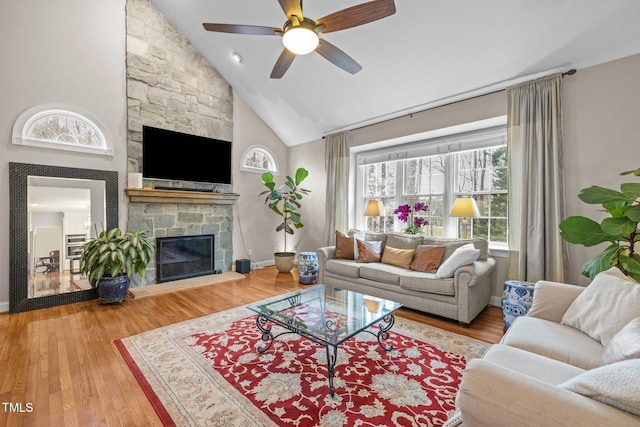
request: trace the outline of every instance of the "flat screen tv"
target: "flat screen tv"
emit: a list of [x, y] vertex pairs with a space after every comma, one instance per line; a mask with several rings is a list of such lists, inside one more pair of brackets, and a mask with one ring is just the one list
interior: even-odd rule
[[145, 178], [227, 184], [231, 184], [231, 142], [151, 127], [143, 125], [142, 158], [142, 173]]

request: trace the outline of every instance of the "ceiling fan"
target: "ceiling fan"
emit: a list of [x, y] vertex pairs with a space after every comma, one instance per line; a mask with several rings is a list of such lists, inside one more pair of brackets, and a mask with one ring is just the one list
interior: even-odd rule
[[277, 35], [282, 36], [285, 47], [276, 62], [270, 77], [278, 80], [284, 75], [297, 55], [307, 54], [315, 50], [326, 59], [340, 68], [352, 74], [359, 72], [363, 68], [355, 60], [337, 47], [325, 40], [319, 38], [319, 34], [324, 34], [363, 25], [392, 15], [396, 12], [394, 0], [374, 0], [335, 12], [315, 21], [302, 15], [302, 0], [277, 0], [288, 19], [281, 28], [247, 25], [224, 24], [218, 23], [202, 23], [207, 31], [255, 35]]

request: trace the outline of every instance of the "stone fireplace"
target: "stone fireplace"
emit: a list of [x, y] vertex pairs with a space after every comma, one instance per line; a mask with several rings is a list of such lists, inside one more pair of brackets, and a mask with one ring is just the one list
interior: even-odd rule
[[214, 250], [215, 235], [211, 234], [168, 237], [160, 237], [156, 238], [156, 281], [159, 283], [211, 274], [215, 273]]
[[[231, 271], [233, 252], [232, 242], [233, 220], [233, 205], [240, 195], [233, 193], [219, 193], [203, 191], [160, 190], [154, 189], [127, 189], [129, 211], [127, 229], [132, 230], [138, 229], [148, 232], [150, 237], [156, 238], [192, 236], [214, 235], [213, 260], [215, 267], [223, 272]], [[137, 276], [133, 277], [132, 286], [138, 286], [158, 283], [156, 255], [147, 267], [147, 271], [142, 284]]]

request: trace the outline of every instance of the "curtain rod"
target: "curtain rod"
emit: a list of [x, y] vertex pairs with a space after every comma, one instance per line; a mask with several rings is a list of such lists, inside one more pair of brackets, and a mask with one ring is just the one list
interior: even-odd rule
[[[438, 100], [429, 103], [416, 106], [385, 115], [386, 116], [393, 116], [382, 120], [382, 116], [378, 116], [379, 121], [372, 123], [367, 123], [354, 128], [346, 127], [334, 130], [322, 137], [323, 139], [329, 134], [348, 130], [353, 131], [359, 130], [393, 120], [405, 117], [411, 117], [415, 114], [435, 108], [451, 105], [463, 101], [465, 101], [505, 91], [508, 86], [510, 86], [554, 74], [554, 72], [546, 72], [519, 78], [507, 80], [472, 91], [466, 92]], [[572, 69], [560, 73], [562, 78], [573, 75], [577, 73], [577, 69]], [[407, 113], [403, 111], [417, 109], [421, 109]], [[469, 95], [475, 92], [481, 92], [474, 95]], [[499, 89], [492, 89], [498, 85]], [[487, 89], [487, 92], [482, 92], [483, 89]], [[377, 120], [375, 118], [368, 120]], [[465, 94], [470, 96], [465, 97]], [[400, 114], [396, 116], [392, 115]]]

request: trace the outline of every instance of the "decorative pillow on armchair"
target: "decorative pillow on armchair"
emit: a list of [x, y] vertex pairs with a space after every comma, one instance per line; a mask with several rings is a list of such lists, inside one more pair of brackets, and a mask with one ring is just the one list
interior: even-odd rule
[[621, 272], [618, 268], [614, 267], [598, 274], [593, 281], [574, 301], [569, 307], [563, 317], [561, 323], [579, 330], [606, 346], [613, 337], [626, 325], [632, 320], [640, 315], [640, 285]]

